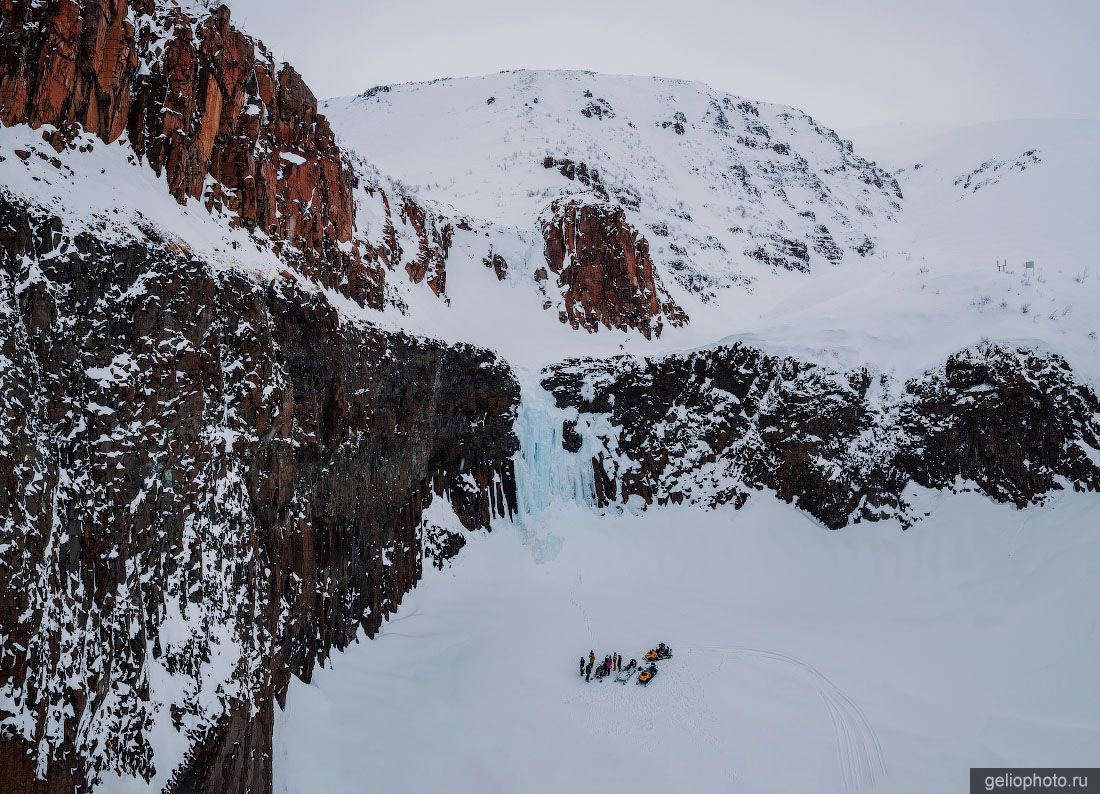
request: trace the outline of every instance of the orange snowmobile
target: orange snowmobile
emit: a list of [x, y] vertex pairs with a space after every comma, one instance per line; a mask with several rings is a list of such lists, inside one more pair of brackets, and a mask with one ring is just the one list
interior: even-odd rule
[[644, 659], [651, 662], [668, 659], [672, 658], [672, 652], [670, 648], [663, 643], [662, 643], [655, 649], [651, 649], [644, 655]]

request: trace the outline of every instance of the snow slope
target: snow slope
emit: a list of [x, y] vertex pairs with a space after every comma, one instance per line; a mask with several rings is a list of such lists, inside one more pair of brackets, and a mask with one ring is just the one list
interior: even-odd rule
[[[990, 123], [953, 129], [899, 125], [850, 132], [857, 148], [896, 174], [906, 196], [905, 209], [886, 244], [881, 274], [870, 274], [861, 291], [864, 297], [838, 295], [832, 310], [855, 325], [869, 325], [877, 317], [882, 334], [900, 337], [921, 335], [922, 340], [896, 339], [899, 352], [928, 352], [907, 358], [914, 369], [967, 336], [1037, 344], [1063, 354], [1080, 374], [1096, 384], [1100, 375], [1100, 240], [1096, 233], [1096, 219], [1100, 217], [1100, 120], [1025, 120]], [[867, 296], [877, 295], [883, 304], [877, 309], [864, 301]], [[1035, 271], [1024, 271], [1025, 259], [1037, 262]], [[1007, 271], [997, 270], [998, 259], [1007, 263]]]
[[[1100, 693], [1092, 682], [1100, 635], [1094, 609], [1100, 587], [1092, 573], [1100, 558], [1095, 496], [1066, 493], [1048, 508], [1017, 512], [974, 496], [924, 495], [935, 517], [905, 534], [889, 523], [829, 533], [788, 506], [760, 496], [741, 511], [671, 508], [639, 516], [599, 517], [582, 506], [558, 503], [536, 518], [562, 542], [557, 557], [540, 565], [510, 525], [471, 540], [451, 569], [427, 577], [380, 636], [334, 659], [309, 685], [294, 681], [276, 729], [276, 792], [359, 792], [365, 780], [391, 792], [711, 791], [923, 794], [963, 789], [971, 765], [1088, 765], [1100, 754]], [[590, 650], [636, 657], [663, 639], [676, 651], [649, 687], [579, 681], [576, 661]], [[432, 506], [438, 521], [446, 505]]]
[[[396, 201], [406, 192], [453, 219], [455, 211], [479, 219], [471, 232], [457, 233], [447, 264], [447, 300], [406, 279], [400, 268], [416, 254], [416, 242], [406, 221], [395, 229], [404, 257], [388, 284], [390, 303], [384, 312], [365, 310], [331, 294], [347, 316], [446, 340], [473, 342], [498, 351], [515, 364], [536, 368], [568, 356], [684, 350], [735, 338], [766, 349], [848, 367], [862, 363], [906, 378], [937, 365], [948, 355], [982, 340], [1045, 347], [1063, 355], [1083, 378], [1100, 384], [1100, 242], [1092, 228], [1100, 212], [1100, 121], [1014, 121], [949, 130], [916, 126], [851, 131], [855, 155], [844, 154], [830, 132], [792, 109], [729, 97], [693, 83], [572, 73], [519, 73], [394, 87], [365, 98], [327, 102], [336, 130], [383, 169], [359, 161], [357, 237], [379, 246], [389, 218], [376, 185]], [[604, 183], [653, 191], [631, 218], [654, 245], [656, 268], [691, 320], [650, 342], [636, 332], [572, 330], [546, 309], [533, 273], [545, 263], [537, 215], [556, 195], [590, 189], [541, 164], [545, 152], [600, 162]], [[196, 202], [181, 208], [167, 194], [164, 180], [127, 155], [127, 147], [81, 138], [90, 151], [57, 154], [26, 126], [0, 129], [0, 147], [35, 152], [26, 163], [10, 155], [0, 164], [5, 190], [106, 234], [121, 237], [151, 226], [201, 256], [269, 279], [280, 275], [279, 259], [225, 217], [212, 216]], [[841, 211], [855, 237], [873, 236], [878, 245], [867, 257], [847, 253], [839, 265], [816, 262], [807, 273], [768, 267], [730, 247], [700, 250], [687, 258], [725, 284], [710, 299], [679, 284], [668, 264], [673, 245], [688, 250], [700, 240], [729, 233], [723, 213], [742, 199], [739, 186], [713, 179], [716, 168], [738, 164], [768, 171], [798, 155], [848, 208], [869, 190], [873, 215]], [[892, 198], [860, 181], [859, 171], [827, 173], [861, 152], [897, 177], [904, 199], [892, 210]], [[773, 183], [762, 180], [762, 204], [753, 208], [762, 234], [780, 222], [796, 229]], [[754, 123], [767, 124], [770, 139], [790, 141], [791, 155], [741, 146], [735, 141]], [[587, 89], [613, 106], [615, 118], [583, 117]], [[787, 197], [830, 214], [801, 190], [801, 180], [781, 173]], [[725, 136], [707, 116], [712, 101], [733, 103]], [[510, 266], [504, 282], [482, 263], [488, 249], [505, 254]], [[685, 108], [685, 135], [656, 123], [674, 108]], [[1036, 274], [1024, 276], [1024, 259], [1037, 260]], [[666, 224], [669, 237], [658, 237], [649, 226]], [[1008, 259], [1009, 273], [996, 270], [997, 259]], [[676, 218], [682, 203], [694, 220]], [[724, 191], [725, 205], [708, 194]], [[421, 182], [416, 193], [403, 182]]]
[[1100, 205], [1100, 120], [1013, 120], [943, 130], [935, 128], [909, 130], [906, 124], [852, 131], [857, 146], [897, 175], [908, 198], [902, 245], [927, 256], [951, 257], [973, 266], [987, 265], [990, 259], [1007, 259], [1018, 268], [1022, 257], [1053, 267], [1096, 264], [1095, 224]]
[[[735, 282], [749, 282], [772, 269], [745, 253], [772, 234], [800, 241], [813, 236], [817, 223], [826, 224], [841, 247], [833, 261], [841, 261], [894, 215], [899, 197], [891, 179], [851, 151], [837, 135], [798, 110], [721, 93], [699, 83], [653, 77], [616, 76], [574, 71], [517, 71], [477, 78], [452, 79], [377, 88], [358, 96], [331, 100], [321, 106], [345, 141], [385, 171], [412, 183], [423, 196], [453, 205], [459, 213], [517, 228], [527, 227], [552, 198], [565, 192], [593, 195], [601, 188], [561, 173], [544, 159], [568, 160], [599, 172], [599, 184], [610, 199], [628, 208], [637, 228], [649, 231], [655, 251], [671, 271], [676, 260], [680, 282], [707, 293]], [[805, 262], [788, 265], [805, 270], [831, 261], [811, 247]], [[679, 249], [666, 245], [655, 228], [662, 226]]]
[[[400, 321], [422, 333], [478, 342], [523, 365], [538, 366], [566, 356], [683, 350], [733, 337], [767, 349], [847, 366], [865, 364], [906, 377], [938, 364], [948, 355], [984, 339], [1009, 344], [1039, 344], [1064, 355], [1085, 378], [1100, 378], [1100, 243], [1093, 229], [1100, 207], [1100, 121], [1003, 122], [955, 130], [919, 125], [852, 131], [852, 152], [839, 136], [794, 109], [727, 96], [697, 83], [574, 72], [516, 72], [497, 75], [376, 88], [358, 97], [331, 100], [323, 105], [342, 141], [429, 201], [475, 220], [475, 238], [459, 237], [448, 263], [448, 304], [445, 311], [427, 290], [409, 290], [410, 313]], [[648, 343], [639, 334], [602, 330], [591, 335], [561, 326], [554, 313], [545, 311], [532, 274], [545, 263], [537, 219], [554, 197], [567, 194], [592, 195], [595, 189], [542, 164], [545, 157], [584, 162], [596, 170], [613, 201], [641, 197], [627, 215], [651, 244], [658, 275], [691, 320]], [[773, 235], [804, 238], [818, 222], [848, 240], [835, 266], [809, 248], [809, 272], [785, 270], [747, 256], [744, 241]], [[486, 243], [509, 260], [509, 278], [499, 284], [482, 263]], [[897, 180], [903, 199], [862, 180], [876, 172]], [[854, 253], [850, 246], [866, 238], [876, 243], [866, 257]], [[1037, 260], [1038, 273], [1024, 279], [1023, 260]], [[663, 124], [684, 114], [684, 135]], [[791, 154], [780, 154], [763, 143], [788, 145]], [[998, 259], [1009, 260], [1009, 273], [997, 272]], [[746, 173], [749, 189], [729, 174]], [[813, 224], [798, 212], [814, 212]]]

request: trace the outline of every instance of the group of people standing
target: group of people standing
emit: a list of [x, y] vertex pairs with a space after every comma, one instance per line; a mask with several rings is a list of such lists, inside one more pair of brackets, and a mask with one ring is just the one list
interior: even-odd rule
[[[622, 668], [622, 656], [616, 652], [606, 655], [601, 665], [605, 675], [614, 672], [619, 672]], [[580, 658], [579, 671], [581, 676], [585, 678], [586, 682], [590, 681], [596, 659], [594, 651], [590, 650], [587, 660], [583, 656]]]

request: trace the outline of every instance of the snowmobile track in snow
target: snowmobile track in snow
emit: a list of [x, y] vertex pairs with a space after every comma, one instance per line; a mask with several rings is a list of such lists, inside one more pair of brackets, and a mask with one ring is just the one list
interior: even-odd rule
[[822, 699], [831, 722], [836, 744], [836, 755], [841, 771], [846, 794], [858, 794], [865, 790], [873, 790], [878, 782], [886, 776], [887, 769], [880, 742], [861, 708], [826, 676], [810, 664], [790, 655], [775, 651], [738, 647], [699, 647], [692, 650], [703, 652], [725, 653], [772, 661], [797, 668], [806, 674]]

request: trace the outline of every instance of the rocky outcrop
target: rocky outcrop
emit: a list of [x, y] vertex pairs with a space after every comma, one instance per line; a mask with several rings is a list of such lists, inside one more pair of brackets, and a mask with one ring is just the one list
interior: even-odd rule
[[507, 261], [499, 254], [493, 252], [491, 248], [488, 254], [483, 260], [484, 267], [492, 269], [498, 281], [503, 281], [507, 278], [508, 265]]
[[557, 275], [564, 302], [560, 320], [574, 327], [596, 332], [601, 326], [622, 330], [637, 330], [647, 338], [661, 335], [665, 322], [677, 327], [687, 321], [686, 315], [665, 292], [655, 273], [647, 240], [630, 225], [622, 208], [608, 204], [562, 199], [553, 203], [542, 223], [546, 259], [551, 271]]
[[436, 296], [444, 295], [446, 291], [446, 271], [445, 264], [452, 243], [454, 230], [453, 225], [438, 220], [419, 205], [406, 199], [402, 206], [402, 213], [405, 220], [412, 228], [416, 235], [418, 242], [417, 257], [406, 265], [406, 270], [411, 280], [416, 284], [426, 280], [428, 285]]
[[[19, 791], [84, 791], [103, 776], [139, 776], [178, 792], [271, 791], [271, 718], [293, 674], [308, 681], [315, 664], [364, 634], [371, 636], [422, 574], [422, 510], [431, 499], [446, 498], [466, 528], [481, 527], [516, 504], [512, 467], [518, 386], [508, 367], [488, 352], [388, 333], [342, 319], [321, 293], [303, 291], [295, 279], [263, 283], [199, 260], [153, 238], [109, 245], [88, 232], [70, 238], [64, 223], [0, 198], [0, 593], [0, 778]], [[439, 560], [459, 544], [432, 531], [431, 556]], [[157, 738], [179, 733], [190, 750], [183, 759]]]
[[593, 499], [602, 506], [637, 498], [646, 504], [693, 503], [710, 506], [732, 502], [740, 507], [752, 491], [766, 488], [835, 529], [856, 521], [896, 517], [906, 526], [918, 517], [903, 494], [910, 485], [939, 489], [970, 488], [1022, 508], [1063, 487], [1100, 492], [1100, 407], [1095, 392], [1077, 380], [1064, 360], [1054, 355], [987, 345], [956, 353], [940, 368], [903, 384], [865, 369], [842, 372], [739, 345], [659, 358], [568, 361], [544, 371], [543, 384], [564, 414], [561, 439], [570, 453], [586, 448], [593, 470]]
[[779, 268], [804, 272], [810, 272], [810, 259], [807, 244], [802, 241], [789, 239], [779, 235], [772, 235], [760, 242], [755, 249], [747, 250], [745, 254], [774, 268]]
[[180, 203], [197, 198], [265, 239], [304, 275], [370, 306], [382, 306], [386, 270], [366, 244], [354, 237], [356, 179], [313, 95], [291, 65], [278, 65], [263, 45], [233, 27], [228, 7], [212, 3], [196, 17], [169, 0], [94, 0], [31, 3], [0, 1], [0, 124], [52, 125], [46, 136], [60, 149], [78, 125], [109, 142], [126, 135], [136, 153], [167, 178], [168, 188]]
[[577, 162], [569, 158], [558, 158], [548, 155], [543, 158], [543, 167], [547, 169], [556, 169], [564, 177], [571, 181], [575, 181], [586, 187], [591, 188], [595, 194], [607, 201], [610, 197], [601, 180], [598, 169], [589, 167], [584, 161]]

